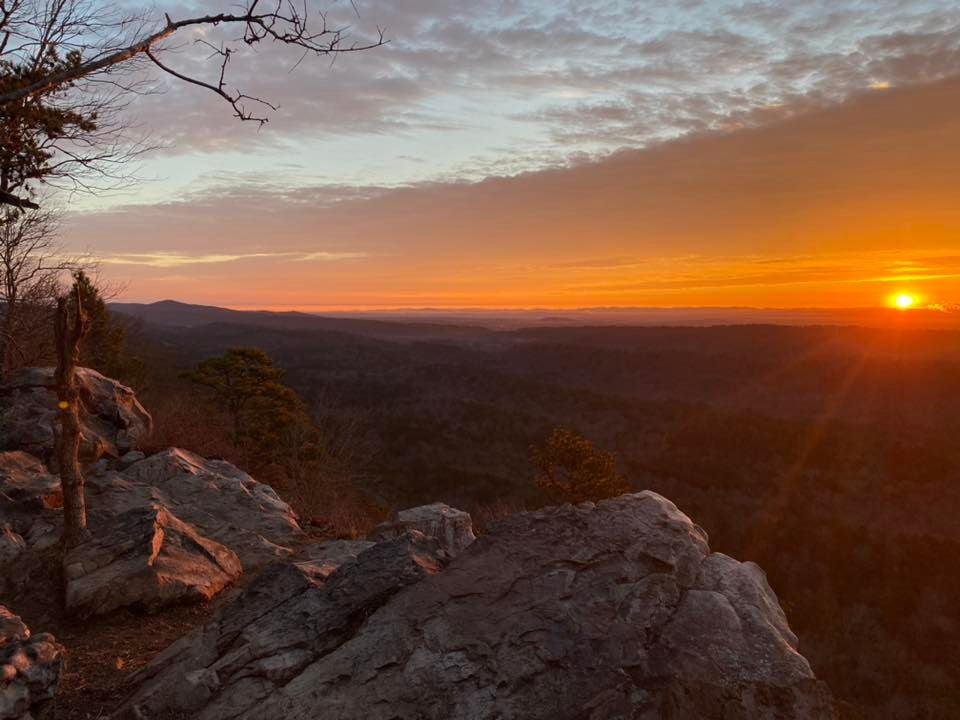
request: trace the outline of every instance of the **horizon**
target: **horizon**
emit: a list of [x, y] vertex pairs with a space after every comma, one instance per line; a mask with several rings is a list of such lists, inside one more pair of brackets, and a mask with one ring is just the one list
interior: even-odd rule
[[110, 306], [121, 311], [173, 306], [187, 310], [194, 309], [224, 310], [246, 313], [292, 314], [318, 318], [371, 319], [399, 322], [437, 322], [447, 324], [477, 324], [508, 329], [528, 327], [599, 326], [647, 327], [705, 327], [761, 325], [804, 327], [828, 326], [925, 330], [960, 330], [960, 312], [953, 308], [897, 308], [892, 306], [856, 308], [644, 307], [542, 308], [418, 308], [304, 309], [269, 306], [241, 307], [195, 304], [169, 298], [148, 303], [111, 301]]

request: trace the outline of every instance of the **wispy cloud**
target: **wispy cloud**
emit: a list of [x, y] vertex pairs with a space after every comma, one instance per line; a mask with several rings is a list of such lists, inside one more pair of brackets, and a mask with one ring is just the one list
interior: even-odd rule
[[320, 251], [318, 252], [311, 252], [300, 255], [297, 259], [301, 261], [310, 261], [333, 262], [344, 260], [360, 259], [369, 257], [369, 254], [364, 252], [338, 252]]
[[173, 252], [157, 251], [158, 252], [124, 253], [108, 255], [96, 258], [99, 263], [107, 265], [127, 265], [160, 268], [171, 268], [184, 266], [227, 263], [258, 259], [278, 259], [319, 262], [333, 262], [343, 260], [365, 258], [368, 254], [361, 252], [329, 252], [325, 251], [307, 252], [262, 252], [233, 254], [221, 253], [190, 254]]

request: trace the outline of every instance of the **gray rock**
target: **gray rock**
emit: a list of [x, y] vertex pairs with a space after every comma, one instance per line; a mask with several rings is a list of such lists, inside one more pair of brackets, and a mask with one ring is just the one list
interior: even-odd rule
[[46, 467], [40, 459], [23, 451], [0, 452], [0, 507], [16, 504], [24, 509], [37, 510], [57, 508], [62, 507], [63, 501], [59, 478], [49, 473]]
[[0, 597], [12, 597], [33, 581], [37, 573], [42, 573], [45, 566], [39, 559], [39, 554], [59, 540], [59, 529], [62, 500], [59, 478], [50, 474], [40, 460], [24, 452], [0, 452]]
[[[133, 463], [123, 472], [105, 469], [98, 475], [87, 472], [87, 503], [93, 540], [70, 553], [84, 555], [83, 570], [68, 579], [68, 606], [83, 614], [101, 614], [131, 603], [154, 609], [175, 602], [210, 597], [235, 579], [240, 567], [253, 574], [276, 559], [293, 557], [306, 539], [291, 508], [268, 486], [260, 483], [227, 462], [203, 459], [184, 450], [170, 449]], [[0, 453], [0, 592], [12, 596], [35, 580], [35, 574], [44, 567], [41, 554], [59, 540], [62, 527], [62, 500], [58, 478], [49, 474], [40, 460], [22, 452]], [[217, 550], [205, 563], [199, 560], [210, 555], [203, 545], [224, 549], [232, 559], [219, 562]], [[155, 564], [154, 551], [164, 563]], [[327, 556], [328, 570], [336, 567]], [[169, 555], [179, 546], [176, 559]]]
[[302, 548], [294, 559], [298, 566], [315, 577], [326, 578], [342, 565], [355, 561], [360, 554], [374, 546], [376, 542], [359, 540], [332, 540], [307, 545]]
[[157, 504], [112, 515], [92, 513], [88, 523], [93, 537], [69, 551], [64, 560], [67, 610], [81, 617], [108, 613], [120, 607], [140, 607], [150, 611], [186, 601], [209, 600], [241, 575], [240, 561], [231, 550], [200, 535], [195, 529], [175, 516], [162, 506]]
[[50, 634], [42, 634], [32, 637], [26, 625], [5, 607], [0, 604], [0, 720], [30, 720], [32, 710], [53, 697], [57, 689], [65, 655], [64, 649]]
[[450, 557], [455, 557], [476, 539], [472, 526], [471, 516], [465, 512], [451, 507], [441, 502], [429, 505], [416, 507], [398, 512], [392, 521], [379, 525], [370, 532], [368, 539], [379, 541], [396, 538], [409, 530], [415, 530], [435, 539], [439, 542], [442, 549], [449, 553]]
[[137, 462], [145, 459], [146, 455], [140, 451], [130, 451], [121, 457], [118, 462], [120, 469], [125, 469]]
[[23, 642], [29, 639], [30, 635], [29, 629], [19, 616], [14, 615], [9, 609], [4, 606], [0, 605], [0, 647], [6, 646], [8, 643], [17, 642]]
[[[151, 431], [152, 417], [138, 402], [132, 389], [87, 368], [77, 368], [77, 377], [83, 409], [81, 457], [93, 461], [104, 455], [117, 457], [131, 450]], [[0, 430], [0, 448], [24, 450], [45, 459], [53, 456], [56, 434], [56, 403], [53, 368], [28, 368], [15, 374], [0, 392], [0, 410], [3, 420]]]
[[206, 626], [176, 642], [137, 675], [141, 687], [122, 705], [117, 716], [137, 719], [165, 717], [178, 712], [197, 720], [245, 716], [316, 662], [334, 652], [358, 633], [367, 618], [404, 588], [440, 570], [442, 554], [435, 542], [414, 531], [397, 539], [372, 546], [324, 580], [298, 565], [280, 564], [269, 567], [245, 593]]
[[295, 566], [266, 572], [253, 587], [203, 629], [180, 640], [138, 675], [139, 688], [121, 707], [119, 717], [160, 718], [176, 712], [195, 718], [390, 720], [399, 718], [449, 720], [714, 718], [764, 720], [819, 720], [833, 717], [830, 695], [799, 652], [775, 596], [757, 567], [710, 553], [705, 535], [668, 500], [647, 491], [606, 501], [516, 515], [470, 545], [440, 573], [438, 560], [447, 552], [426, 553], [418, 544], [419, 534], [375, 545], [324, 579]]
[[178, 517], [195, 527], [202, 535], [227, 546], [239, 556], [246, 571], [257, 571], [276, 559], [289, 558], [306, 538], [293, 511], [269, 485], [257, 481], [228, 462], [206, 459], [182, 449], [170, 448], [133, 464], [122, 473], [109, 473], [103, 482], [98, 480], [96, 495], [90, 494], [93, 504], [119, 511], [133, 507], [141, 507], [148, 501], [160, 502]]
[[26, 550], [27, 546], [23, 537], [14, 531], [9, 524], [0, 525], [0, 572], [17, 560]]

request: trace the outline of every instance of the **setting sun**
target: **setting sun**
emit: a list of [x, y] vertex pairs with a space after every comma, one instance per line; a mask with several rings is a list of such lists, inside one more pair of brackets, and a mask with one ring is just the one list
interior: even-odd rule
[[893, 301], [894, 306], [902, 310], [906, 310], [914, 306], [916, 300], [914, 296], [906, 293], [901, 293], [894, 296]]

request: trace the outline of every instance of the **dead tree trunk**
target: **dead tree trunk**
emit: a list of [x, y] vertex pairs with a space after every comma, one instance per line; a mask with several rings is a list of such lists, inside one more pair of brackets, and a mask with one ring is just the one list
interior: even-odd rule
[[64, 500], [64, 541], [65, 549], [73, 548], [87, 537], [87, 524], [83, 476], [80, 468], [79, 455], [81, 436], [79, 393], [76, 381], [76, 369], [79, 359], [81, 343], [90, 325], [83, 308], [80, 290], [76, 287], [72, 309], [68, 296], [58, 298], [55, 325], [55, 334], [58, 362], [56, 372], [56, 388], [61, 429], [57, 449], [57, 456]]

